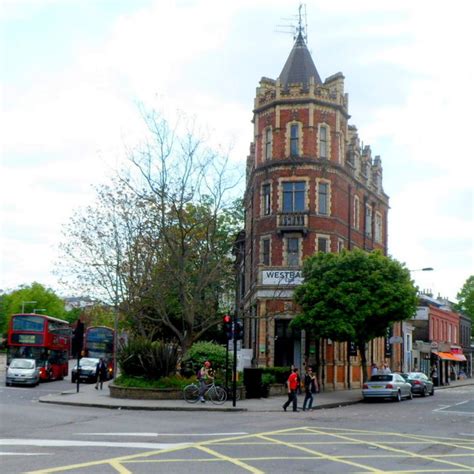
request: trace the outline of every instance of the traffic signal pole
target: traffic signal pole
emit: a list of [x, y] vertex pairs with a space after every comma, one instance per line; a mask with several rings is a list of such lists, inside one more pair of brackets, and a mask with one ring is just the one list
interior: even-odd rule
[[237, 377], [237, 341], [236, 328], [238, 324], [234, 313], [233, 324], [233, 352], [234, 350], [233, 357], [233, 385], [232, 389], [233, 407], [236, 407], [236, 399]]

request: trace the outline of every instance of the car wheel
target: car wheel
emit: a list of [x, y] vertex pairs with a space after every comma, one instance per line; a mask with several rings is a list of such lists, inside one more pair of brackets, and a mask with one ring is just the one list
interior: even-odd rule
[[76, 383], [76, 378], [75, 377], [71, 377], [71, 381], [72, 383]]
[[428, 395], [428, 391], [426, 385], [423, 389], [423, 391], [421, 395], [422, 397], [426, 397]]
[[401, 402], [402, 398], [401, 393], [399, 390], [396, 395], [395, 401], [397, 402]]

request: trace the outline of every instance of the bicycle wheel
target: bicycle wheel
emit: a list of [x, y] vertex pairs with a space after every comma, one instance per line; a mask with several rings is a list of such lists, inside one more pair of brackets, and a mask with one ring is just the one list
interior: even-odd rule
[[217, 404], [222, 404], [226, 401], [227, 397], [227, 393], [225, 389], [220, 387], [215, 386], [211, 388], [208, 392], [208, 396], [212, 403]]
[[199, 390], [198, 386], [194, 384], [190, 384], [183, 389], [183, 395], [186, 402], [191, 403], [196, 403], [199, 399]]

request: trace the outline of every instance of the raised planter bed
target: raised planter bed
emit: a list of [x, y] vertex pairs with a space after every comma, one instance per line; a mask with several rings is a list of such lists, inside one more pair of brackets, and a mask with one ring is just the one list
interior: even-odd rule
[[[183, 399], [183, 393], [181, 389], [165, 388], [160, 389], [156, 388], [147, 388], [125, 387], [118, 386], [111, 383], [109, 385], [110, 395], [112, 398], [131, 399], [163, 400], [176, 400]], [[236, 389], [240, 391], [241, 399], [244, 399], [244, 391], [240, 386]]]
[[181, 389], [165, 388], [160, 389], [156, 388], [147, 388], [125, 387], [118, 386], [113, 384], [109, 384], [110, 395], [112, 398], [133, 399], [165, 400], [172, 400], [183, 399], [183, 393]]

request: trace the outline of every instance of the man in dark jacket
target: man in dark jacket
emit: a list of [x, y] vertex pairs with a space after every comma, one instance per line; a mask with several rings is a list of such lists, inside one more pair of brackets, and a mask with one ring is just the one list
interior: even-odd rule
[[98, 365], [97, 363], [96, 374], [96, 382], [95, 389], [97, 390], [100, 383], [100, 388], [102, 391], [103, 387], [103, 382], [108, 379], [107, 378], [107, 366], [103, 358], [100, 358]]
[[[312, 409], [313, 400], [313, 396], [317, 391], [317, 383], [315, 374], [313, 372], [311, 367], [307, 367], [305, 376], [304, 380], [305, 396], [303, 404], [303, 411]], [[307, 405], [308, 402], [308, 407]]]

